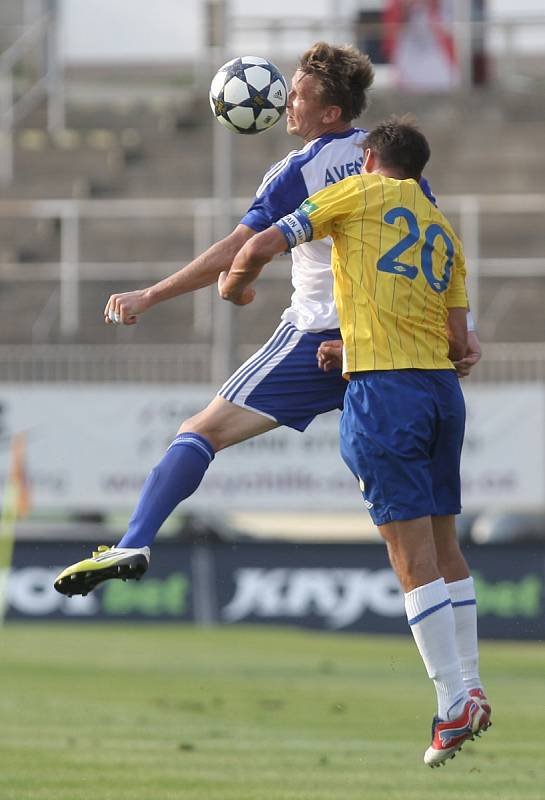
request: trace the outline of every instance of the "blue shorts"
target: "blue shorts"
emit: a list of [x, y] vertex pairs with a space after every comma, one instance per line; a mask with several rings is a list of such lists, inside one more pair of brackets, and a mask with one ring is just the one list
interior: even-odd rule
[[347, 383], [338, 369], [325, 372], [317, 366], [317, 350], [322, 342], [342, 338], [338, 329], [319, 332], [302, 332], [290, 323], [282, 322], [268, 342], [239, 368], [225, 383], [218, 392], [220, 396], [239, 406], [259, 413], [274, 420], [280, 424], [303, 432], [317, 415], [336, 409], [342, 409]]
[[340, 425], [342, 457], [360, 483], [364, 501], [376, 525], [430, 515], [448, 515], [461, 513], [460, 461], [465, 423], [465, 406], [457, 375], [453, 370], [406, 370], [364, 372], [351, 379], [347, 391]]

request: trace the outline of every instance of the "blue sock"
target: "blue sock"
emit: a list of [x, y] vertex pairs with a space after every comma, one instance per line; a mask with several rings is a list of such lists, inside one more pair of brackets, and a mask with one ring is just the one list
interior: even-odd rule
[[206, 438], [196, 433], [180, 433], [172, 442], [159, 464], [152, 469], [145, 482], [136, 508], [130, 520], [127, 531], [117, 546], [122, 547], [140, 548], [151, 545], [161, 525], [181, 501], [193, 494], [199, 486], [208, 467], [215, 455], [213, 448]]

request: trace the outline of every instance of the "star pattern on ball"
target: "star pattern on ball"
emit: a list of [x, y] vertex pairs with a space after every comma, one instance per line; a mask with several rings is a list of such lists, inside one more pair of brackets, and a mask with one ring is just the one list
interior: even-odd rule
[[215, 116], [221, 124], [235, 132], [246, 134], [260, 133], [278, 121], [285, 109], [287, 98], [287, 88], [285, 80], [277, 68], [271, 63], [261, 58], [241, 57], [225, 64], [218, 72], [212, 82], [210, 94], [210, 104]]
[[232, 79], [230, 78], [236, 77], [245, 82], [246, 82], [245, 68], [249, 66], [248, 64], [243, 64], [242, 59], [238, 58], [228, 67], [227, 71], [227, 79]]

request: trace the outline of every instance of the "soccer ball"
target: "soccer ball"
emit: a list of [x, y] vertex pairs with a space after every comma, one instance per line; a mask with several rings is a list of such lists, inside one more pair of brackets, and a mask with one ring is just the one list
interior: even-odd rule
[[252, 56], [243, 56], [229, 61], [220, 68], [212, 80], [209, 97], [211, 108], [217, 120], [230, 131], [243, 134], [256, 134], [268, 129], [278, 121], [286, 108], [288, 91], [285, 79], [276, 66], [264, 58]]

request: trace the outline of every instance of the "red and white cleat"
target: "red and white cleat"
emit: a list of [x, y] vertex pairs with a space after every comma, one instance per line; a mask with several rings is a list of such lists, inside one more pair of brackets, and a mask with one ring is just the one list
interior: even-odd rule
[[481, 688], [476, 688], [469, 691], [470, 696], [476, 700], [484, 711], [486, 712], [489, 718], [488, 723], [484, 729], [486, 729], [492, 725], [491, 718], [491, 706], [489, 701], [484, 692]]
[[445, 721], [435, 717], [432, 723], [432, 741], [424, 756], [424, 763], [431, 767], [436, 767], [445, 763], [447, 759], [454, 757], [467, 739], [472, 739], [488, 727], [490, 723], [489, 715], [483, 707], [477, 700], [472, 698], [466, 702], [462, 714], [454, 720]]

